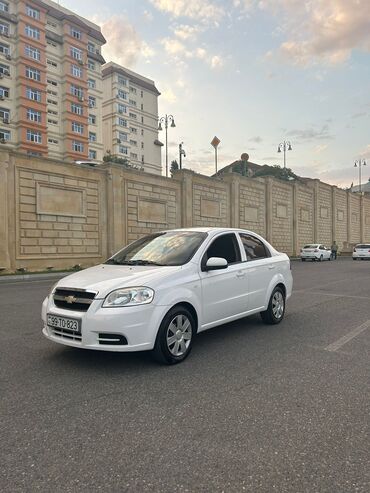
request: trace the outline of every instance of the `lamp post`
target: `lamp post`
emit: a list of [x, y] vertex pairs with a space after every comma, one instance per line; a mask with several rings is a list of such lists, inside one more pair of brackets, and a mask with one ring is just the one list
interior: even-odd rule
[[165, 116], [160, 118], [159, 121], [158, 129], [160, 132], [163, 128], [161, 123], [164, 123], [165, 129], [165, 137], [166, 157], [166, 177], [168, 177], [168, 126], [169, 122], [171, 122], [171, 126], [172, 128], [176, 127], [173, 115], [168, 115], [166, 114]]
[[284, 155], [284, 169], [286, 169], [286, 152], [287, 150], [290, 151], [292, 150], [292, 146], [290, 141], [284, 141], [278, 145], [278, 147], [277, 152], [280, 153], [283, 149]]
[[360, 195], [362, 192], [362, 174], [361, 169], [362, 171], [362, 166], [364, 166], [367, 164], [364, 158], [363, 160], [360, 159], [355, 161], [354, 167], [358, 167], [359, 169], [359, 189]]
[[182, 169], [182, 157], [184, 157], [185, 159], [186, 155], [185, 150], [183, 148], [183, 143], [182, 141], [179, 145], [179, 169]]

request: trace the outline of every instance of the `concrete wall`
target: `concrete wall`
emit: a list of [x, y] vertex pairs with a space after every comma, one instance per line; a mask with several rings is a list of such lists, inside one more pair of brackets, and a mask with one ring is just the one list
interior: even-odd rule
[[64, 269], [80, 263], [84, 266], [99, 263], [126, 244], [148, 233], [170, 228], [200, 226], [238, 227], [254, 231], [265, 237], [278, 249], [292, 255], [297, 254], [304, 243], [322, 242], [329, 246], [335, 238], [341, 251], [350, 251], [355, 243], [370, 240], [370, 198], [353, 194], [314, 180], [307, 182], [285, 182], [269, 178], [247, 178], [231, 173], [221, 179], [208, 177], [186, 170], [178, 171], [172, 179], [141, 172], [127, 170], [115, 164], [92, 168], [43, 158], [28, 157], [23, 154], [0, 151], [0, 268], [4, 273], [23, 267], [29, 270], [38, 270], [47, 268]]

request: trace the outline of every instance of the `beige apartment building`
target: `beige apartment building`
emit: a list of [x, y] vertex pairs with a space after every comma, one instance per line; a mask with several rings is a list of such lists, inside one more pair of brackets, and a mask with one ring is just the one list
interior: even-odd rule
[[0, 146], [34, 155], [70, 160], [102, 160], [103, 155], [102, 116], [103, 89], [101, 67], [105, 62], [101, 54], [101, 47], [105, 42], [100, 27], [80, 17], [50, 0], [0, 0]]
[[103, 85], [103, 135], [104, 151], [121, 158], [125, 158], [134, 166], [147, 172], [161, 175], [161, 148], [162, 144], [158, 139], [158, 98], [160, 94], [153, 81], [115, 63], [110, 62], [102, 67]]

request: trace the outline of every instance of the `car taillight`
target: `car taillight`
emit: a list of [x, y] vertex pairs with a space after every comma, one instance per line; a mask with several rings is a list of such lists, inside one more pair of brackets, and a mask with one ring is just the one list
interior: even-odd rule
[[353, 252], [356, 252], [356, 248], [353, 248]]
[[301, 254], [303, 251], [303, 249], [300, 249]]

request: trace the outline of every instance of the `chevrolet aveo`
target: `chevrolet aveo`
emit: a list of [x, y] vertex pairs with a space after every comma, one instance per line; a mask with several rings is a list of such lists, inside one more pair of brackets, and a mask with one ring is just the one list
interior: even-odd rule
[[257, 234], [239, 229], [203, 228], [190, 228], [159, 232], [142, 238], [124, 248], [102, 264], [65, 277], [56, 284], [42, 305], [43, 334], [49, 339], [57, 343], [81, 348], [124, 352], [151, 350], [158, 361], [168, 364], [179, 363], [190, 353], [196, 333], [257, 313], [261, 314], [263, 321], [269, 324], [279, 324], [284, 317], [286, 300], [290, 297], [292, 289], [292, 278], [288, 256], [275, 250], [270, 244]]

